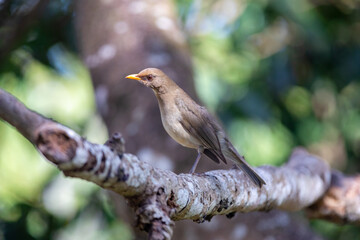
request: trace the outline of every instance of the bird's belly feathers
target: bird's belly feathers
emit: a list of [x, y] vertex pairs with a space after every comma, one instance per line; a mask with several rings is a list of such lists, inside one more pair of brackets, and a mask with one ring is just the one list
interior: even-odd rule
[[163, 125], [166, 131], [175, 141], [184, 146], [189, 148], [193, 148], [197, 149], [200, 145], [200, 143], [185, 130], [181, 124], [179, 120], [182, 117], [180, 112], [176, 109], [175, 111], [171, 111], [171, 115], [170, 113], [165, 114], [162, 110], [161, 113], [161, 117]]

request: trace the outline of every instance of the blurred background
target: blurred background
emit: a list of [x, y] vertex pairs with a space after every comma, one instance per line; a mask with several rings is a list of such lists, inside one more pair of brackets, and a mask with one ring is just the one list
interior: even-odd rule
[[[160, 67], [194, 98], [204, 105], [220, 119], [234, 144], [252, 165], [280, 165], [286, 161], [293, 148], [300, 145], [329, 162], [332, 167], [348, 174], [360, 172], [360, 3], [355, 0], [328, 1], [324, 0], [293, 1], [287, 0], [179, 0], [175, 1], [163, 0], [154, 1], [98, 0], [79, 1], [65, 0], [0, 0], [0, 87], [10, 92], [32, 109], [73, 129], [95, 143], [105, 143], [109, 134], [119, 130], [125, 136], [127, 150], [157, 167], [187, 173], [196, 156], [196, 151], [185, 149], [170, 139], [162, 128], [156, 100], [152, 92], [134, 81], [123, 79], [128, 74], [136, 73], [146, 67]], [[136, 231], [134, 216], [122, 198], [82, 180], [66, 178], [39, 154], [30, 143], [6, 123], [0, 121], [0, 239], [53, 239], [57, 240], [84, 239], [143, 239], [144, 235]], [[360, 227], [342, 226], [319, 220], [308, 220], [304, 214], [272, 211], [268, 213], [237, 214], [231, 221], [223, 216], [214, 217], [210, 223], [197, 224], [187, 221], [176, 223], [173, 239], [360, 239]], [[215, 164], [203, 158], [197, 171], [228, 167]]]

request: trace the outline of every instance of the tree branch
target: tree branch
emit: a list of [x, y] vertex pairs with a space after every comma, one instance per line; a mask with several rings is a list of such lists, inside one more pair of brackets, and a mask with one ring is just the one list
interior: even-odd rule
[[35, 131], [43, 125], [53, 122], [36, 113], [28, 109], [18, 100], [13, 96], [6, 92], [0, 88], [0, 118], [1, 118], [12, 125], [26, 138], [35, 145], [35, 138], [36, 134]]
[[232, 216], [234, 212], [267, 211], [274, 208], [290, 211], [296, 211], [304, 208], [312, 204], [324, 195], [330, 183], [331, 171], [325, 162], [311, 155], [302, 149], [295, 149], [288, 162], [280, 167], [264, 166], [256, 169], [268, 184], [260, 189], [251, 182], [241, 170], [219, 170], [195, 174], [176, 174], [170, 171], [157, 169], [142, 161], [132, 154], [124, 153], [123, 140], [119, 134], [114, 135], [105, 145], [94, 144], [87, 141], [70, 129], [43, 117], [29, 110], [15, 98], [6, 92], [0, 89], [0, 117], [14, 126], [28, 139], [35, 145], [44, 156], [56, 165], [67, 176], [78, 177], [95, 183], [103, 188], [109, 189], [127, 198], [129, 203], [135, 210], [138, 217], [138, 226], [142, 229], [149, 232], [152, 239], [170, 239], [172, 232], [173, 221], [189, 219], [199, 222], [211, 219], [214, 215], [225, 214]]
[[312, 218], [318, 218], [337, 223], [342, 224], [351, 223], [360, 225], [360, 175], [352, 176], [345, 176], [341, 173], [333, 170], [331, 178], [331, 186], [323, 197], [307, 210], [307, 215]]

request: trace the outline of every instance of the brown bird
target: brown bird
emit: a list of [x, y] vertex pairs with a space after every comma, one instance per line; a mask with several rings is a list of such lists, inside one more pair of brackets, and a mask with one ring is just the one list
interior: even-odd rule
[[243, 170], [257, 186], [261, 187], [265, 182], [248, 164], [243, 157], [237, 151], [227, 137], [224, 131], [205, 107], [199, 105], [188, 96], [178, 85], [159, 69], [153, 68], [147, 68], [136, 74], [129, 75], [125, 78], [137, 80], [146, 86], [151, 88], [154, 92], [157, 98], [161, 114], [162, 123], [166, 131], [175, 141], [184, 146], [190, 148], [197, 149], [198, 155], [193, 166], [190, 171], [190, 174], [194, 172], [198, 163], [202, 153], [217, 163], [221, 161], [231, 160]]

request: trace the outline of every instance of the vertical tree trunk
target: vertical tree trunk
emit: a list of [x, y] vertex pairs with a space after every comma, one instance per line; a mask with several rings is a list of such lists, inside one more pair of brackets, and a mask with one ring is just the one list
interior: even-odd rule
[[192, 96], [194, 96], [191, 62], [185, 39], [176, 23], [172, 3], [166, 0], [156, 1], [91, 1], [78, 1], [77, 8], [77, 30], [80, 48], [83, 58], [91, 73], [95, 88], [98, 109], [103, 117], [110, 132], [121, 131], [127, 141], [127, 151], [136, 153], [144, 148], [148, 148], [156, 153], [163, 154], [175, 161], [183, 160], [196, 155], [196, 153], [180, 147], [167, 135], [162, 126], [157, 102], [152, 91], [134, 81], [124, 79], [126, 75], [136, 73], [145, 68], [150, 67], [160, 68], [169, 75]]

